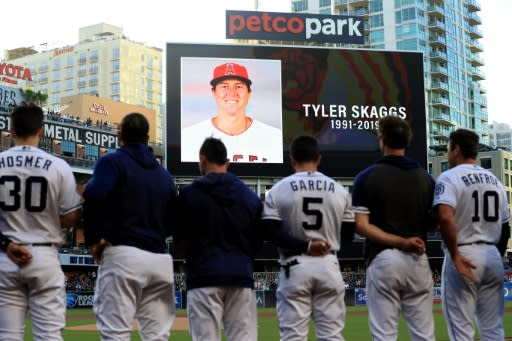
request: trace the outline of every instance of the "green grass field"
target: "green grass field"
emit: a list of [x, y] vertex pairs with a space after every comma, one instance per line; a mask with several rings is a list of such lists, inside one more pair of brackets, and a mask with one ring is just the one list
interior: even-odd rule
[[[343, 334], [346, 340], [365, 341], [371, 341], [368, 327], [368, 323], [366, 313], [366, 307], [348, 307], [345, 328]], [[275, 314], [275, 309], [259, 309], [259, 313], [263, 316], [258, 316], [258, 340], [265, 341], [272, 341], [279, 340], [278, 323]], [[95, 323], [91, 310], [85, 309], [68, 310], [68, 315], [67, 326], [90, 325]], [[67, 341], [95, 341], [99, 340], [99, 333], [96, 331], [76, 331], [64, 330], [64, 339]], [[437, 341], [448, 341], [445, 323], [441, 311], [441, 306], [436, 304], [434, 308], [434, 315]], [[192, 341], [187, 331], [173, 331], [169, 340], [176, 341]], [[508, 338], [512, 338], [512, 312], [507, 312], [504, 319], [505, 333]], [[398, 341], [403, 341], [410, 340], [404, 321], [400, 320]], [[26, 341], [33, 340], [32, 337], [30, 320], [27, 320], [26, 334], [24, 340]], [[311, 326], [308, 340], [316, 340], [314, 333], [314, 327]], [[140, 341], [139, 334], [135, 331], [132, 335], [132, 341]], [[186, 310], [178, 310], [177, 316], [186, 316]], [[85, 319], [76, 317], [91, 314], [91, 318]], [[512, 302], [506, 304], [506, 308], [512, 308]]]

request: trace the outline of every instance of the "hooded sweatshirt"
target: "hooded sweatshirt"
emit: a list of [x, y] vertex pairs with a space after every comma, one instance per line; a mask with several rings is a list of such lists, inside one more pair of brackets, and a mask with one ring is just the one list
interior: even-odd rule
[[113, 245], [124, 245], [136, 247], [150, 252], [164, 253], [166, 246], [165, 239], [171, 232], [170, 218], [175, 210], [176, 198], [176, 186], [171, 174], [160, 165], [147, 144], [134, 143], [124, 145], [114, 153], [108, 154], [99, 159], [95, 167], [93, 176], [86, 186], [84, 193], [84, 217], [85, 239], [86, 245], [91, 245], [104, 238]]
[[261, 218], [262, 205], [257, 195], [232, 173], [210, 173], [197, 179], [191, 184], [180, 190], [179, 201], [180, 224], [175, 234], [175, 238], [186, 240], [186, 276], [188, 289], [210, 286], [232, 286], [253, 288], [253, 257], [258, 239], [257, 228]]

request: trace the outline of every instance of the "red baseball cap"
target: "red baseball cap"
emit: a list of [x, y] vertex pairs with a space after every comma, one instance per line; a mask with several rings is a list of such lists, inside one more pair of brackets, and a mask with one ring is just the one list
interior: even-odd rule
[[249, 78], [247, 70], [244, 66], [234, 63], [226, 63], [220, 65], [216, 67], [213, 72], [213, 77], [210, 83], [214, 87], [221, 81], [232, 78], [239, 79], [248, 85], [249, 87], [252, 83]]

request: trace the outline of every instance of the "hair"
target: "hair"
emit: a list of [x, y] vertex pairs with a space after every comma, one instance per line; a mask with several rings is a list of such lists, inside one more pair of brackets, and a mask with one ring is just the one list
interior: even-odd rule
[[310, 136], [298, 136], [292, 141], [290, 149], [291, 155], [296, 162], [300, 163], [309, 162], [313, 162], [317, 160], [320, 156], [319, 147], [316, 139]]
[[393, 149], [404, 149], [408, 147], [410, 142], [412, 138], [412, 134], [411, 130], [407, 121], [398, 117], [394, 116], [387, 116], [379, 120], [378, 134], [382, 139], [383, 145]]
[[225, 77], [221, 77], [214, 80], [216, 81], [212, 82], [212, 89], [214, 92], [216, 88], [219, 83], [225, 80], [239, 80], [245, 84], [247, 86], [249, 94], [251, 91], [251, 84], [247, 83], [247, 82], [245, 79], [237, 77], [231, 76], [227, 76]]
[[222, 165], [226, 164], [227, 160], [227, 152], [226, 148], [224, 144], [220, 139], [212, 137], [207, 137], [201, 145], [199, 153], [205, 157], [207, 161], [218, 165]]
[[479, 146], [479, 136], [474, 132], [470, 130], [460, 128], [450, 133], [449, 138], [449, 148], [452, 150], [458, 145], [462, 155], [466, 158], [470, 158], [474, 159], [477, 157]]
[[120, 124], [120, 133], [121, 131], [123, 141], [127, 143], [146, 143], [148, 138], [149, 132], [149, 123], [145, 116], [139, 113], [130, 113], [125, 116], [122, 120]]
[[13, 130], [17, 137], [24, 138], [36, 135], [43, 126], [44, 115], [42, 108], [32, 103], [24, 103], [14, 108], [11, 114], [11, 122]]

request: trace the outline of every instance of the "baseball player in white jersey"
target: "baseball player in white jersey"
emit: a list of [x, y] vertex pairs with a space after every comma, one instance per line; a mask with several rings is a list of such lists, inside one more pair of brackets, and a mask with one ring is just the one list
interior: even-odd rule
[[258, 163], [282, 163], [283, 159], [282, 146], [282, 135], [281, 130], [246, 115], [246, 108], [250, 99], [252, 82], [249, 78], [247, 70], [244, 66], [234, 63], [226, 63], [215, 67], [211, 82], [212, 88], [212, 94], [216, 101], [217, 111], [214, 117], [183, 129], [181, 135], [181, 162], [198, 162], [198, 156], [197, 151], [206, 137], [214, 137], [222, 140], [227, 149], [229, 162]]
[[46, 341], [63, 340], [61, 333], [65, 325], [65, 297], [64, 276], [59, 262], [57, 246], [63, 242], [62, 228], [77, 226], [81, 215], [81, 204], [74, 177], [68, 164], [63, 160], [53, 156], [37, 148], [39, 141], [43, 134], [43, 113], [41, 108], [31, 104], [16, 107], [11, 114], [11, 133], [16, 146], [0, 154], [0, 249], [0, 340], [22, 340], [27, 311], [31, 312], [34, 340]]
[[504, 187], [494, 175], [476, 164], [479, 142], [478, 135], [467, 129], [458, 129], [450, 134], [447, 155], [450, 169], [439, 176], [437, 180], [433, 205], [437, 207], [444, 244], [445, 257], [442, 275], [442, 295], [443, 311], [447, 325], [450, 339], [460, 341], [473, 340], [475, 330], [474, 325], [475, 317], [478, 324], [481, 339], [488, 341], [502, 341], [504, 337], [503, 321], [504, 305], [503, 287], [504, 271], [502, 259], [510, 233], [509, 221], [510, 215]]
[[289, 250], [280, 249], [282, 267], [277, 292], [277, 313], [280, 325], [281, 340], [307, 340], [310, 317], [315, 322], [317, 340], [343, 340], [341, 333], [344, 326], [345, 314], [344, 294], [345, 289], [336, 254], [340, 250], [342, 225], [344, 231], [353, 231], [354, 216], [352, 211], [350, 195], [344, 187], [325, 175], [317, 171], [320, 159], [317, 142], [313, 137], [301, 136], [293, 141], [291, 147], [291, 162], [296, 174], [287, 177], [275, 184], [266, 196], [262, 218], [264, 223], [268, 221], [277, 222], [293, 236], [310, 239], [324, 239], [330, 248], [326, 255], [319, 257], [314, 257]]

